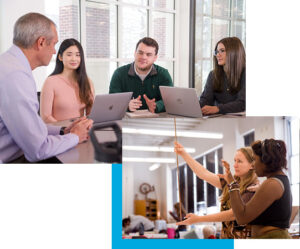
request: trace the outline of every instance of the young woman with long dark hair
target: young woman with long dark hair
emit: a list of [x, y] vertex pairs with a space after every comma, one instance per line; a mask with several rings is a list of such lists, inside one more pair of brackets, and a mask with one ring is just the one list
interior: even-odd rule
[[84, 53], [81, 45], [76, 39], [66, 39], [61, 44], [57, 55], [55, 68], [52, 74], [45, 81], [41, 94], [41, 108], [40, 112], [43, 120], [48, 123], [74, 118], [81, 117], [90, 112], [94, 98], [94, 90], [92, 82], [88, 77], [86, 71], [84, 57]]
[[246, 66], [245, 51], [242, 43], [238, 37], [228, 37], [220, 40], [216, 45], [214, 52], [214, 69], [210, 73], [207, 79], [204, 91], [202, 93], [200, 99], [200, 104], [203, 114], [208, 115], [220, 113], [222, 114], [246, 111], [246, 105], [245, 101], [246, 95], [245, 91], [246, 89]]

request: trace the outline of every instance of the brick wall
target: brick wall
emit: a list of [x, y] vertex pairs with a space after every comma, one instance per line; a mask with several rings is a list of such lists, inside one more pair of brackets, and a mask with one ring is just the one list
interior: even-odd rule
[[86, 10], [86, 51], [87, 57], [98, 58], [108, 58], [110, 54], [110, 26], [109, 13], [109, 9], [102, 9], [87, 7]]
[[79, 27], [78, 28], [79, 16], [79, 7], [74, 5], [70, 5], [68, 6], [61, 6], [59, 9], [59, 40], [62, 41], [69, 38], [73, 38], [79, 40], [79, 35], [78, 31]]

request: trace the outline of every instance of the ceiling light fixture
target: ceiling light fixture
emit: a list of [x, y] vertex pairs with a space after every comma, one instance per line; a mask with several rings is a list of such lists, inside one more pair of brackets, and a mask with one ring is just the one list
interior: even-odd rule
[[123, 157], [122, 160], [122, 162], [135, 162], [152, 163], [174, 163], [176, 162], [175, 158], [144, 158], [138, 157], [140, 158], [132, 157]]
[[[147, 135], [164, 136], [169, 136], [173, 137], [174, 135], [174, 131], [170, 130], [162, 130], [148, 129], [128, 128], [126, 128], [126, 127], [122, 129], [122, 133], [133, 134]], [[207, 132], [197, 131], [199, 132], [191, 131], [177, 131], [177, 137], [184, 137], [199, 138], [218, 139], [222, 139], [224, 134], [220, 133]]]
[[[157, 152], [174, 152], [174, 147], [156, 146], [135, 146], [125, 145], [121, 148], [124, 150], [131, 151], [140, 151]], [[189, 153], [195, 153], [195, 148], [191, 148], [185, 147], [185, 151]]]
[[160, 166], [160, 164], [156, 164], [158, 163], [154, 164], [153, 165], [149, 167], [149, 171], [153, 171], [159, 168]]

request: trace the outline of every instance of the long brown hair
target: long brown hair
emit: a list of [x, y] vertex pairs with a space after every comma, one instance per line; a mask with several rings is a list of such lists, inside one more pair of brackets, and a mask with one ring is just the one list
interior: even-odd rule
[[62, 57], [65, 50], [72, 46], [76, 46], [79, 50], [81, 59], [80, 58], [80, 63], [79, 67], [75, 70], [77, 79], [77, 81], [79, 88], [79, 95], [81, 102], [85, 104], [86, 106], [87, 113], [88, 115], [90, 111], [93, 104], [93, 96], [91, 87], [86, 71], [83, 49], [81, 45], [77, 40], [73, 39], [65, 39], [61, 44], [58, 51], [56, 61], [56, 65], [54, 71], [52, 72], [50, 76], [62, 73], [64, 68], [63, 62], [59, 60], [59, 56], [61, 56]]
[[[258, 181], [257, 176], [254, 170], [255, 169], [250, 169], [245, 177], [242, 179], [236, 175], [235, 178], [240, 185], [240, 192], [241, 194], [245, 192], [247, 188], [250, 184], [255, 183]], [[248, 162], [252, 164], [254, 161], [253, 150], [250, 148], [252, 147], [243, 147], [237, 150], [238, 151], [242, 152]], [[228, 202], [228, 207], [231, 208], [231, 204], [227, 201], [230, 199], [229, 192], [227, 185], [224, 188], [221, 196], [220, 199], [222, 203]]]
[[216, 56], [214, 58], [214, 66], [213, 73], [214, 71], [213, 85], [214, 91], [218, 92], [222, 92], [224, 89], [224, 77], [226, 76], [228, 81], [230, 93], [237, 93], [240, 89], [240, 82], [241, 78], [246, 66], [246, 57], [244, 47], [242, 43], [239, 38], [235, 37], [229, 37], [221, 39], [215, 46], [215, 52], [219, 43], [221, 43], [224, 45], [226, 52], [226, 61], [224, 66], [218, 65], [218, 62]]

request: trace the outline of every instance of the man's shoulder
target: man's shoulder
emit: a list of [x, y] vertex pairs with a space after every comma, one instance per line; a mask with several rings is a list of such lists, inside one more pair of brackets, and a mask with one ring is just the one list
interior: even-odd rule
[[153, 65], [158, 73], [163, 73], [168, 72], [168, 69], [165, 68], [156, 64], [153, 64]]
[[132, 64], [131, 62], [130, 64], [124, 65], [120, 67], [118, 67], [115, 71], [115, 73], [128, 73], [129, 70]]
[[154, 64], [153, 65], [156, 71], [158, 76], [170, 76], [168, 69], [165, 68], [161, 66]]
[[150, 75], [158, 77], [162, 79], [167, 80], [169, 81], [171, 78], [171, 76], [168, 70], [168, 69], [165, 68], [161, 66], [154, 64], [154, 68], [156, 72], [157, 73], [153, 73]]
[[26, 74], [27, 72], [24, 67], [24, 66], [20, 60], [10, 52], [11, 50], [11, 49], [7, 51], [0, 55], [0, 72], [2, 77], [6, 77], [9, 75], [13, 75], [19, 73], [24, 73]]

